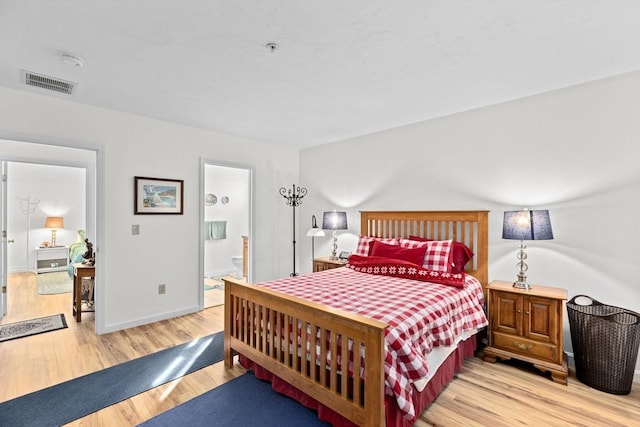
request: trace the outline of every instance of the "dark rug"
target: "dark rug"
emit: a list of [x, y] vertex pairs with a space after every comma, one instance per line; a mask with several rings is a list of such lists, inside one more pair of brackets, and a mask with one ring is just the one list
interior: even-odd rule
[[331, 425], [319, 420], [316, 413], [293, 400], [274, 391], [270, 383], [256, 379], [252, 373], [247, 373], [161, 414], [141, 424], [140, 427], [211, 426], [249, 426], [272, 427], [304, 427], [327, 426]]
[[223, 360], [223, 351], [224, 333], [220, 332], [142, 357], [10, 400], [0, 404], [0, 426], [27, 426], [31, 427], [42, 426], [57, 426], [65, 424], [145, 391]]
[[66, 328], [68, 328], [64, 314], [57, 314], [40, 318], [12, 323], [0, 326], [0, 342], [6, 341], [10, 340], [53, 331]]

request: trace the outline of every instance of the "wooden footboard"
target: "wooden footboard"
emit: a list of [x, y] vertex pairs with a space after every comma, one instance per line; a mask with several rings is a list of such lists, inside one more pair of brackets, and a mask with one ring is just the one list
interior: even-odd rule
[[[385, 323], [321, 305], [233, 279], [227, 278], [225, 282], [225, 365], [232, 367], [235, 351], [242, 354], [308, 395], [360, 426], [385, 426], [384, 401], [384, 332], [387, 327]], [[360, 357], [352, 357], [350, 375], [343, 375], [341, 367], [350, 366], [349, 354], [356, 355], [363, 354], [366, 348], [366, 362], [362, 367]], [[349, 348], [352, 352], [339, 350]]]

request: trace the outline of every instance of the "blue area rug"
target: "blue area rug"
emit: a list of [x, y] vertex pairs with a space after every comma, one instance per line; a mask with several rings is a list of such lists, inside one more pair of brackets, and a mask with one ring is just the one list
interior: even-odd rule
[[319, 420], [316, 413], [293, 400], [274, 391], [271, 387], [270, 383], [256, 379], [252, 373], [247, 373], [153, 418], [139, 425], [141, 427], [164, 427], [187, 426], [191, 427], [208, 426], [233, 427], [238, 426], [282, 427], [318, 427], [331, 425]]
[[62, 425], [129, 398], [135, 395], [223, 360], [223, 351], [224, 333], [220, 332], [142, 357], [10, 400], [0, 404], [0, 426], [9, 426], [13, 427], [26, 426], [33, 427]]

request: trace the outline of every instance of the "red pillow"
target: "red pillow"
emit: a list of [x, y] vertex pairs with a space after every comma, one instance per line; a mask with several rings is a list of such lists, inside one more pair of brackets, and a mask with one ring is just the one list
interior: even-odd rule
[[[460, 273], [464, 272], [464, 267], [468, 261], [472, 259], [474, 255], [470, 248], [463, 243], [455, 241], [452, 241], [452, 250], [450, 256], [450, 263], [451, 265], [450, 272], [455, 273]], [[409, 240], [422, 241], [430, 241], [433, 239], [428, 239], [417, 236], [409, 236]]]
[[391, 245], [383, 243], [379, 241], [373, 241], [371, 244], [370, 256], [388, 258], [410, 262], [419, 266], [422, 266], [424, 260], [427, 247], [406, 248], [396, 245]]
[[354, 253], [355, 255], [368, 256], [370, 255], [370, 246], [371, 242], [376, 241], [380, 241], [392, 245], [398, 245], [398, 238], [384, 238], [369, 236], [364, 236], [360, 235], [356, 249]]

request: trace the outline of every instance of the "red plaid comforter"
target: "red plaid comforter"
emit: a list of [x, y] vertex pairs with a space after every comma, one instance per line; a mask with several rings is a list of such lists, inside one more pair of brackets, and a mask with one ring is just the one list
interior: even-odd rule
[[464, 288], [460, 289], [449, 286], [394, 277], [372, 275], [347, 268], [339, 268], [315, 273], [257, 284], [274, 290], [382, 321], [388, 324], [385, 337], [386, 356], [385, 363], [386, 393], [394, 396], [401, 411], [412, 419], [415, 415], [411, 397], [415, 389], [412, 382], [426, 377], [429, 370], [426, 357], [434, 347], [453, 345], [462, 333], [484, 327], [488, 323], [483, 310], [483, 294], [481, 285], [474, 277], [467, 275]]

